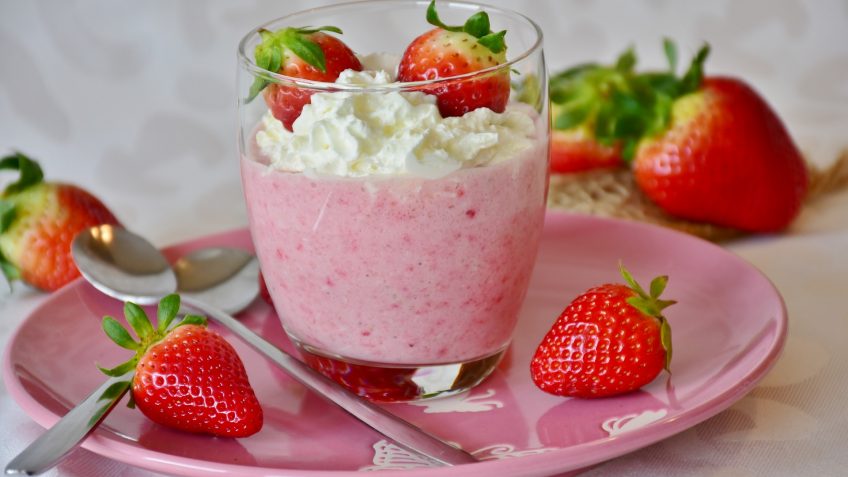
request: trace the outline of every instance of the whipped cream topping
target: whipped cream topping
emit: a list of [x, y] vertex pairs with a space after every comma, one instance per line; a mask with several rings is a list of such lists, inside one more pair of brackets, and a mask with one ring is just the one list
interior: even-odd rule
[[[440, 177], [462, 168], [480, 166], [514, 157], [516, 153], [531, 146], [535, 135], [535, 125], [528, 113], [508, 110], [498, 114], [486, 108], [479, 108], [460, 117], [441, 118], [434, 96], [419, 92], [337, 92], [312, 94], [311, 104], [305, 105], [291, 132], [287, 130], [268, 111], [262, 119], [262, 125], [256, 135], [256, 141], [262, 153], [270, 159], [270, 167], [279, 170], [311, 174], [356, 177], [375, 175], [412, 175], [430, 178]], [[393, 73], [384, 67], [373, 71], [344, 71], [335, 83], [363, 86], [391, 84]]]

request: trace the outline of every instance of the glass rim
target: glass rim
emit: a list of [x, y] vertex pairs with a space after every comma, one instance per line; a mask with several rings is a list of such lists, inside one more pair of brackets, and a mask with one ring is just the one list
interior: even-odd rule
[[536, 33], [535, 43], [512, 59], [502, 64], [463, 74], [428, 80], [409, 82], [394, 82], [386, 84], [357, 85], [311, 80], [284, 75], [259, 67], [246, 52], [248, 42], [259, 35], [259, 31], [273, 24], [308, 13], [319, 13], [323, 11], [355, 6], [361, 4], [392, 4], [408, 6], [413, 5], [429, 6], [430, 0], [417, 0], [413, 2], [406, 0], [356, 0], [297, 11], [268, 21], [254, 28], [241, 39], [238, 45], [238, 62], [255, 76], [262, 75], [281, 83], [314, 90], [371, 92], [403, 90], [444, 83], [468, 80], [481, 76], [491, 75], [502, 70], [512, 69], [512, 66], [528, 57], [542, 46], [543, 33], [538, 24], [525, 15], [517, 11], [472, 1], [442, 1], [441, 4], [475, 7], [479, 9], [519, 18], [528, 24]]

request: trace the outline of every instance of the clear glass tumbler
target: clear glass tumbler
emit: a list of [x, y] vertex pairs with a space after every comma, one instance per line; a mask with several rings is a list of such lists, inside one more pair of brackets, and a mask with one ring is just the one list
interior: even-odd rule
[[[373, 0], [312, 9], [270, 21], [247, 34], [238, 49], [239, 146], [243, 186], [251, 232], [265, 280], [283, 326], [307, 363], [360, 395], [379, 401], [413, 400], [456, 393], [474, 387], [493, 371], [509, 346], [533, 268], [544, 219], [548, 172], [549, 122], [547, 80], [540, 27], [521, 14], [499, 8], [459, 2], [437, 2], [439, 16], [446, 24], [461, 24], [480, 9], [487, 11], [493, 31], [506, 30], [507, 63], [469, 74], [412, 82], [358, 80], [330, 83], [282, 75], [259, 66], [255, 55], [263, 36], [286, 27], [334, 25], [345, 33], [333, 33], [359, 55], [365, 68], [381, 68], [392, 77], [399, 59], [412, 39], [433, 27], [425, 22], [426, 1]], [[476, 109], [460, 118], [442, 119], [433, 96], [494, 77], [503, 78], [511, 87], [504, 112]], [[270, 109], [296, 110], [305, 97], [307, 104], [289, 129]], [[256, 94], [257, 84], [275, 88], [275, 95]], [[267, 57], [258, 62], [268, 67]]]

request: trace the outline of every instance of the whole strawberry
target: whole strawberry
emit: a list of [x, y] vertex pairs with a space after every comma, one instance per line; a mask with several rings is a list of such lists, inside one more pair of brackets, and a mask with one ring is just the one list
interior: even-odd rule
[[[551, 172], [558, 173], [573, 173], [591, 170], [617, 168], [624, 165], [621, 155], [621, 148], [617, 145], [606, 145], [599, 143], [590, 131], [578, 129], [567, 131], [554, 129], [551, 131], [550, 168]], [[556, 109], [552, 104], [552, 110]]]
[[37, 163], [21, 153], [16, 153], [0, 159], [0, 169], [18, 170], [21, 175], [17, 181], [7, 186], [0, 197], [0, 265], [8, 280], [20, 279], [42, 290], [51, 291], [58, 289], [80, 275], [70, 255], [70, 244], [78, 231], [102, 224], [119, 224], [110, 210], [99, 200], [88, 192], [73, 185], [43, 181], [43, 171]]
[[553, 75], [550, 80], [551, 120], [552, 128], [551, 135], [550, 170], [556, 173], [571, 173], [595, 169], [619, 167], [625, 165], [622, 148], [627, 142], [630, 154], [635, 146], [635, 140], [629, 142], [608, 125], [614, 99], [626, 96], [629, 90], [628, 82], [634, 73], [635, 55], [629, 50], [620, 56], [614, 66], [591, 64], [579, 65]]
[[699, 90], [676, 100], [672, 110], [670, 128], [662, 134], [647, 140], [640, 145], [634, 161], [635, 182], [647, 196], [670, 214], [691, 220], [707, 222], [753, 232], [775, 232], [785, 229], [800, 211], [807, 189], [807, 170], [802, 156], [781, 120], [758, 93], [740, 79], [724, 77], [705, 78]]
[[[352, 50], [339, 39], [323, 32], [343, 33], [339, 28], [329, 26], [314, 28], [286, 28], [273, 32], [266, 30], [259, 31], [262, 42], [256, 46], [254, 54], [256, 65], [263, 69], [289, 77], [324, 82], [334, 82], [342, 71], [349, 69], [361, 71], [362, 65]], [[291, 130], [294, 122], [299, 116], [304, 105], [309, 103], [313, 91], [290, 84], [274, 83], [267, 77], [257, 76], [250, 90], [248, 102], [264, 90], [263, 96], [274, 117], [282, 122], [286, 129]]]
[[116, 344], [136, 352], [132, 359], [111, 369], [100, 368], [108, 376], [121, 376], [134, 369], [135, 373], [132, 382], [122, 383], [132, 388], [130, 406], [137, 406], [145, 416], [162, 425], [190, 432], [229, 437], [247, 437], [259, 431], [263, 423], [263, 411], [250, 385], [244, 367], [234, 348], [219, 335], [206, 327], [206, 318], [189, 314], [172, 327], [180, 307], [179, 295], [169, 295], [160, 301], [158, 311], [158, 324], [155, 329], [142, 308], [130, 302], [125, 303], [124, 315], [140, 340], [135, 342], [124, 327], [109, 315], [103, 318], [103, 329]]
[[667, 284], [667, 276], [657, 277], [651, 282], [650, 293], [645, 292], [622, 265], [621, 273], [627, 284], [606, 284], [588, 290], [568, 305], [539, 345], [531, 362], [531, 373], [534, 383], [545, 392], [563, 396], [590, 398], [611, 396], [636, 390], [652, 381], [664, 369], [669, 370], [672, 354], [670, 326], [661, 311], [676, 302], [659, 299]]
[[[505, 31], [492, 33], [488, 15], [482, 11], [470, 16], [463, 26], [447, 26], [438, 18], [434, 0], [429, 5], [426, 16], [428, 23], [437, 27], [415, 38], [405, 50], [398, 68], [398, 80], [405, 82], [425, 81], [462, 75], [496, 67], [506, 62]], [[435, 95], [440, 112], [443, 117], [459, 116], [478, 108], [485, 107], [499, 113], [504, 111], [510, 94], [510, 78], [508, 69], [497, 69], [489, 74], [482, 74], [477, 78], [443, 82], [417, 90]]]

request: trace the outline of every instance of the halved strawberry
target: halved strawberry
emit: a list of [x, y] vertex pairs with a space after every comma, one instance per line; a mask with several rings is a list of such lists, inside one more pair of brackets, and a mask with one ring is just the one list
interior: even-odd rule
[[244, 367], [234, 348], [218, 334], [206, 328], [206, 318], [195, 315], [187, 315], [175, 325], [171, 326], [180, 309], [180, 297], [173, 294], [161, 299], [158, 309], [158, 326], [154, 328], [143, 309], [131, 302], [125, 303], [124, 312], [126, 319], [140, 340], [134, 341], [126, 329], [114, 317], [104, 316], [102, 325], [105, 332], [119, 346], [134, 351], [135, 355], [130, 360], [111, 369], [100, 368], [108, 376], [119, 377], [135, 369], [132, 382], [121, 382], [106, 392], [121, 393], [131, 385], [132, 397], [129, 405], [138, 407], [148, 418], [160, 424], [185, 431], [228, 437], [247, 437], [259, 431], [263, 424], [263, 412], [250, 384]]
[[[323, 32], [343, 33], [339, 28], [331, 26], [320, 27], [286, 28], [273, 32], [264, 29], [259, 31], [262, 41], [254, 50], [256, 65], [266, 70], [290, 77], [325, 82], [334, 82], [342, 71], [349, 69], [361, 71], [362, 65], [352, 50], [339, 39]], [[291, 130], [304, 105], [310, 103], [310, 97], [314, 91], [288, 84], [274, 83], [270, 77], [259, 75], [251, 87], [248, 102], [264, 90], [263, 96], [274, 117], [281, 121], [287, 130]]]
[[37, 163], [21, 153], [16, 153], [0, 159], [0, 168], [20, 171], [19, 179], [6, 187], [0, 198], [0, 265], [8, 280], [20, 279], [42, 290], [51, 291], [58, 289], [80, 275], [70, 255], [70, 245], [76, 234], [85, 229], [102, 224], [118, 224], [118, 220], [101, 201], [88, 192], [74, 185], [44, 181], [42, 169]]
[[[405, 50], [398, 68], [398, 80], [405, 82], [425, 81], [462, 75], [496, 67], [506, 62], [505, 30], [495, 33], [491, 31], [488, 14], [484, 10], [474, 14], [461, 26], [447, 26], [438, 18], [434, 0], [429, 5], [426, 16], [428, 23], [437, 27], [415, 38]], [[423, 92], [437, 96], [437, 103], [442, 117], [459, 116], [478, 108], [485, 107], [497, 112], [504, 112], [510, 93], [510, 83], [509, 70], [504, 68], [475, 78], [441, 82], [437, 85], [419, 88]]]

